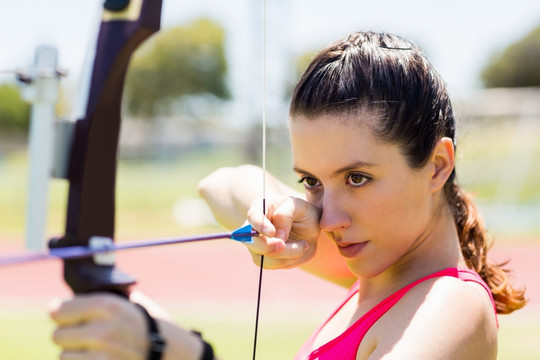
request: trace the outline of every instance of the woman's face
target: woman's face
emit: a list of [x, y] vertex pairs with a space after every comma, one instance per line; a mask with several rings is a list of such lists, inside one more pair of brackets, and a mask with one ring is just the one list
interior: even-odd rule
[[368, 114], [354, 117], [327, 115], [315, 119], [295, 118], [291, 119], [290, 129], [295, 170], [305, 187], [307, 201], [322, 210], [320, 225], [322, 230], [335, 241], [354, 274], [363, 277], [373, 277], [408, 258], [407, 254], [428, 235], [428, 228], [434, 212], [430, 180], [432, 175], [428, 166], [421, 169], [411, 169], [396, 145], [385, 143], [374, 138], [364, 122], [377, 120]]

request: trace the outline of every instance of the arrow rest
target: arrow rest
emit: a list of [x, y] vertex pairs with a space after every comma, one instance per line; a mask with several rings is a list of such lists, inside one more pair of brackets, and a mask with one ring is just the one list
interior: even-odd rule
[[[66, 282], [72, 289], [74, 293], [88, 293], [98, 291], [104, 291], [114, 293], [128, 298], [129, 292], [129, 288], [137, 281], [131, 276], [119, 271], [115, 268], [114, 263], [101, 263], [98, 257], [98, 261], [92, 257], [80, 259], [64, 259], [64, 278]], [[76, 242], [76, 239], [71, 239], [64, 236], [59, 238], [52, 238], [49, 242], [49, 249], [67, 247]]]

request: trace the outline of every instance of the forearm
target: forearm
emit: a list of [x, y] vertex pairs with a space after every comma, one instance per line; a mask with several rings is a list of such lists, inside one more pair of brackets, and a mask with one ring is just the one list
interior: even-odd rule
[[165, 320], [158, 320], [161, 331], [167, 343], [166, 351], [163, 360], [175, 360], [179, 359], [192, 360], [199, 360], [202, 358], [203, 350], [203, 341], [199, 336], [192, 332], [177, 326], [176, 325]]
[[203, 342], [200, 336], [175, 324], [172, 320], [169, 313], [151, 299], [147, 297], [143, 294], [137, 291], [133, 291], [130, 295], [130, 300], [141, 305], [155, 318], [158, 323], [159, 330], [166, 342], [166, 350], [162, 360], [173, 360], [177, 359], [194, 360], [201, 360], [203, 351]]
[[[253, 165], [243, 165], [236, 167], [227, 167], [218, 169], [199, 182], [198, 189], [199, 193], [208, 204], [216, 219], [223, 226], [231, 230], [239, 227], [245, 222], [247, 212], [253, 200], [263, 195], [261, 186], [263, 173], [261, 168]], [[281, 182], [272, 175], [268, 173], [266, 175], [266, 196], [279, 195], [288, 195], [302, 197], [302, 194], [289, 187]]]

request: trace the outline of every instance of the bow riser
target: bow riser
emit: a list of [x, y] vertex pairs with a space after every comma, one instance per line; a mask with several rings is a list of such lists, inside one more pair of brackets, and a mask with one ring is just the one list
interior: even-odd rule
[[[70, 158], [68, 175], [69, 189], [65, 237], [51, 241], [50, 247], [87, 246], [91, 237], [98, 236], [114, 239], [115, 211], [115, 192], [118, 146], [121, 122], [121, 103], [125, 76], [132, 53], [148, 37], [159, 30], [161, 14], [161, 0], [133, 0], [127, 9], [117, 13], [105, 10], [97, 42], [94, 60], [92, 66], [85, 116], [76, 122], [75, 134]], [[75, 293], [83, 293], [100, 290], [126, 294], [130, 285], [134, 283], [134, 279], [117, 271], [113, 265], [98, 265], [91, 259], [66, 260], [64, 271], [65, 280]], [[134, 8], [139, 10], [139, 15], [132, 19]], [[123, 15], [131, 19], [121, 20]]]

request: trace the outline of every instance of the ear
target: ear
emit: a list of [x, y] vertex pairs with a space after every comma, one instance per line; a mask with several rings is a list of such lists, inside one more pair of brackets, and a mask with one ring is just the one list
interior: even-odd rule
[[433, 151], [430, 162], [434, 171], [433, 171], [431, 179], [431, 188], [432, 194], [442, 188], [450, 176], [455, 166], [454, 146], [452, 139], [443, 136], [437, 143]]

